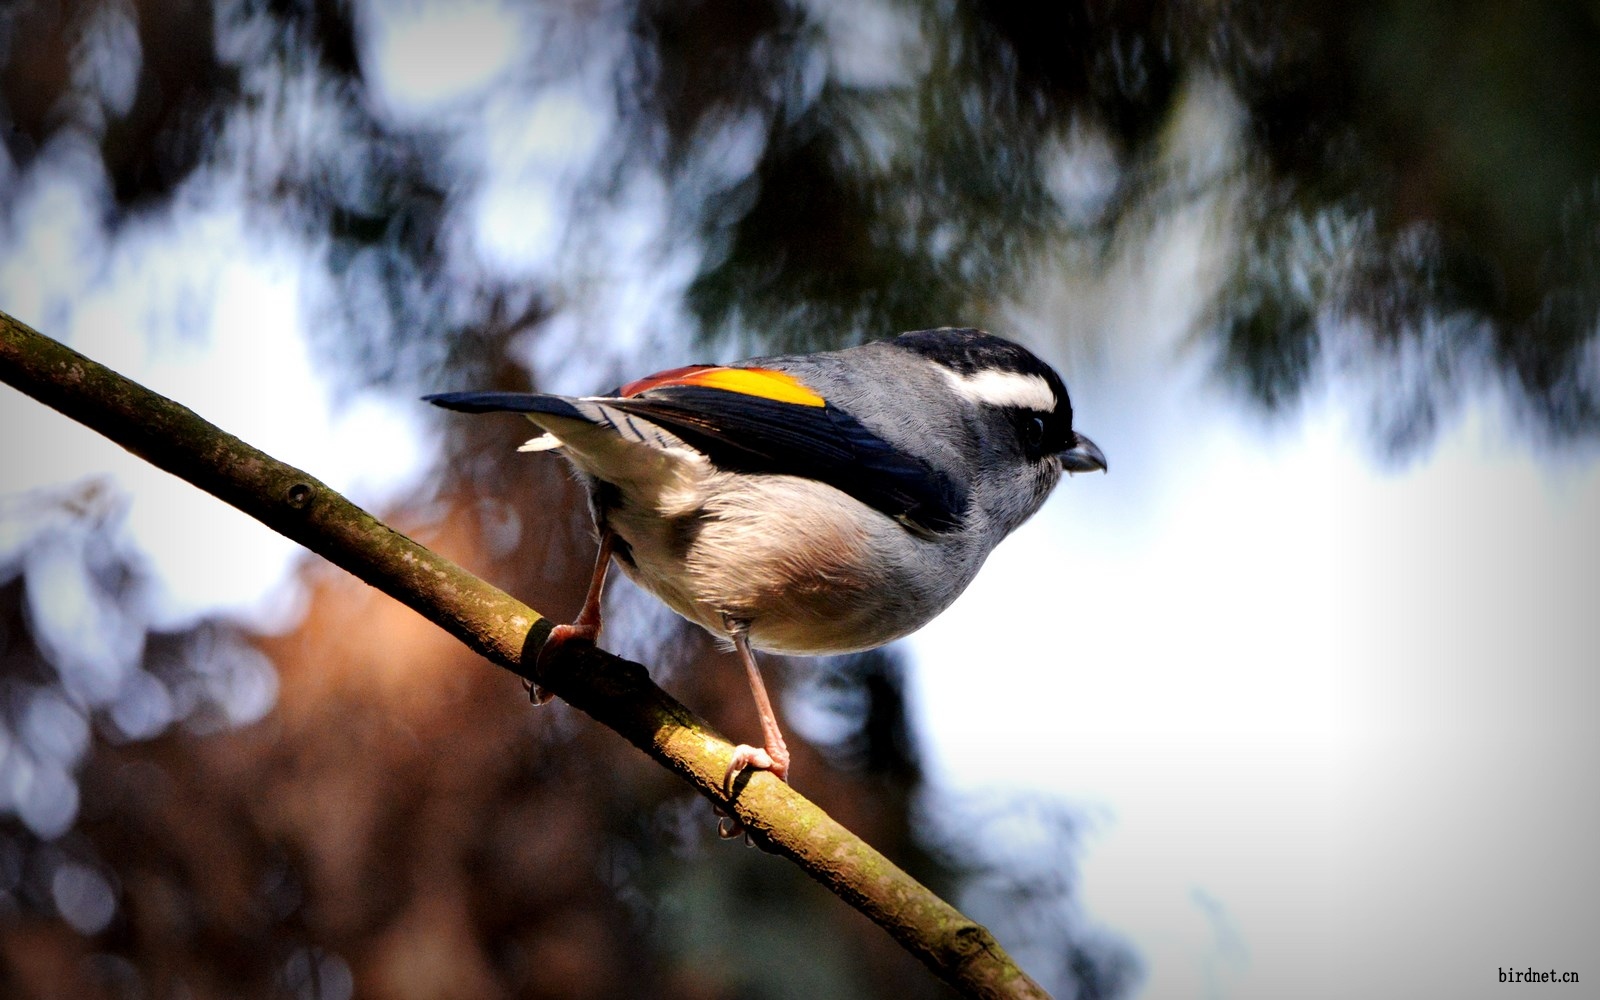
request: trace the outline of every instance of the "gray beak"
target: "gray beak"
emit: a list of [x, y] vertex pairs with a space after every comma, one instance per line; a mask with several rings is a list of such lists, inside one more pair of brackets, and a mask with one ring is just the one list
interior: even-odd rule
[[1075, 432], [1073, 446], [1060, 453], [1059, 457], [1064, 470], [1070, 474], [1098, 471], [1105, 472], [1108, 466], [1104, 454], [1090, 439], [1083, 435]]

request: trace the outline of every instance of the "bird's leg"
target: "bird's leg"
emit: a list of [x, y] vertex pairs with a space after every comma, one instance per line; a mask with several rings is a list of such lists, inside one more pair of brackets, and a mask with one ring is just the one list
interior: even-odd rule
[[[749, 768], [767, 770], [786, 783], [791, 757], [784, 740], [747, 636], [748, 623], [731, 623], [730, 632], [735, 648], [745, 667], [763, 730], [764, 748], [742, 744], [736, 747], [724, 776], [723, 787], [731, 799], [735, 783], [740, 773]], [[726, 839], [739, 835], [744, 829], [735, 817], [729, 816], [719, 823], [719, 835]]]
[[[598, 553], [589, 588], [583, 605], [576, 619], [570, 624], [559, 624], [553, 627], [537, 657], [536, 672], [542, 671], [544, 664], [559, 654], [562, 647], [575, 640], [596, 644], [602, 625], [601, 605], [603, 589], [614, 546], [614, 533], [608, 528], [601, 528]], [[553, 696], [532, 681], [525, 681], [530, 699], [536, 706], [546, 704]]]

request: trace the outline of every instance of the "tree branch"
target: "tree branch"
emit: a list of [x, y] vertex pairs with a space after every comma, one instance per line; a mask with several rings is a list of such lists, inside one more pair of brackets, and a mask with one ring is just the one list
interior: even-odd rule
[[[552, 626], [537, 612], [379, 521], [319, 481], [224, 432], [180, 404], [144, 388], [0, 312], [0, 379], [104, 435], [153, 464], [215, 495], [417, 611], [492, 662], [540, 684], [614, 730], [718, 804], [726, 803], [719, 785], [733, 747], [705, 722], [654, 684], [643, 666], [597, 650], [581, 649], [534, 674], [537, 654]], [[986, 929], [962, 915], [795, 791], [767, 773], [757, 772], [738, 793], [731, 807], [759, 845], [788, 859], [890, 933], [944, 981], [971, 997], [1047, 997], [1044, 991], [1015, 965]]]

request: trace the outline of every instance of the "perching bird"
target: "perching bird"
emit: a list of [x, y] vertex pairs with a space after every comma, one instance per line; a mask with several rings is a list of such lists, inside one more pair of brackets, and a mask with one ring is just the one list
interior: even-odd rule
[[425, 399], [453, 411], [519, 411], [544, 431], [519, 450], [560, 450], [586, 484], [601, 546], [588, 594], [576, 621], [553, 629], [540, 659], [570, 640], [597, 641], [601, 627], [601, 592], [610, 561], [685, 618], [732, 642], [746, 668], [764, 733], [764, 746], [738, 745], [724, 777], [727, 789], [745, 768], [766, 769], [786, 781], [790, 758], [751, 649], [806, 655], [845, 653], [876, 647], [913, 632], [942, 611], [965, 589], [995, 545], [1040, 508], [1063, 472], [1105, 471], [1106, 459], [1092, 441], [1075, 431], [1067, 389], [1053, 369], [1018, 345], [979, 330], [948, 328], [915, 332], [839, 351], [752, 359], [732, 366], [693, 365], [647, 376], [602, 396], [467, 392], [430, 395]]

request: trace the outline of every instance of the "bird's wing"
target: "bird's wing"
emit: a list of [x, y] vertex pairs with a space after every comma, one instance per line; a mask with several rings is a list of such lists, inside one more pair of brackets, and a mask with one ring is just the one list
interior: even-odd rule
[[968, 505], [965, 489], [921, 460], [900, 450], [790, 374], [772, 369], [697, 366], [660, 373], [621, 387], [616, 396], [595, 401], [659, 426], [708, 457], [716, 467], [746, 473], [790, 474], [821, 481], [923, 534], [947, 531], [959, 525]]
[[537, 438], [523, 447], [534, 451], [562, 447], [581, 467], [603, 479], [618, 481], [634, 476], [655, 479], [665, 472], [660, 463], [680, 464], [685, 445], [721, 469], [744, 473], [795, 475], [823, 482], [923, 534], [945, 532], [959, 526], [969, 503], [965, 488], [917, 458], [898, 449], [793, 376], [773, 369], [693, 366], [662, 372], [624, 385], [611, 396], [574, 398], [541, 394], [499, 393], [444, 393], [424, 397], [437, 405], [464, 412], [521, 411], [556, 439]]

